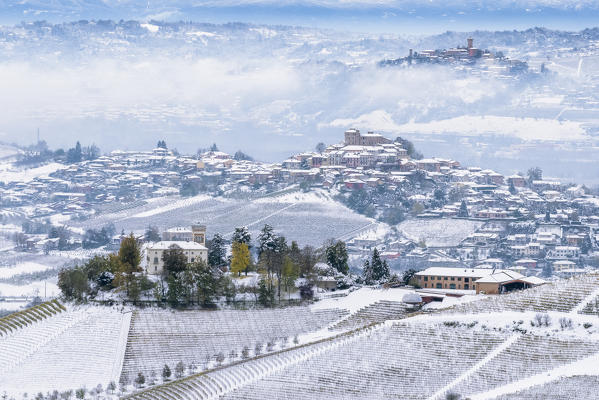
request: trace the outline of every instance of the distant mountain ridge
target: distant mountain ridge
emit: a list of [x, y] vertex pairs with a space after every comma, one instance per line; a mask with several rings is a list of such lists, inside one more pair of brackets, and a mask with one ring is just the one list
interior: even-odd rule
[[[303, 52], [318, 52], [328, 45], [350, 44], [356, 49], [367, 48], [371, 51], [379, 51], [391, 57], [405, 56], [409, 48], [416, 50], [449, 48], [464, 44], [467, 37], [473, 37], [478, 48], [503, 50], [511, 49], [524, 53], [548, 46], [570, 47], [574, 48], [588, 46], [590, 41], [599, 40], [599, 27], [591, 28], [578, 31], [565, 31], [536, 27], [525, 30], [499, 31], [448, 31], [441, 34], [411, 37], [400, 35], [359, 34], [305, 27], [234, 22], [219, 24], [203, 22], [174, 22], [151, 20], [146, 23], [140, 20], [84, 19], [68, 22], [54, 23], [44, 21], [44, 14], [39, 14], [40, 20], [36, 22], [23, 22], [12, 26], [8, 25], [0, 26], [0, 37], [4, 36], [12, 45], [18, 42], [26, 48], [32, 45], [38, 47], [45, 41], [54, 45], [60, 45], [59, 39], [64, 44], [72, 40], [79, 42], [87, 40], [96, 35], [109, 35], [122, 41], [128, 42], [133, 46], [156, 46], [159, 40], [161, 45], [174, 44], [195, 35], [202, 36], [201, 41], [206, 47], [218, 41], [218, 45], [231, 44], [238, 40], [255, 40], [259, 46], [261, 41], [269, 38], [269, 46], [296, 48], [301, 45]], [[299, 35], [310, 35], [304, 39], [304, 43], [297, 43]], [[36, 36], [36, 43], [30, 43], [31, 35]], [[72, 1], [68, 3], [84, 4], [88, 1], [77, 2]], [[102, 44], [98, 41], [96, 47]]]
[[296, 13], [306, 16], [308, 22], [311, 16], [319, 17], [323, 14], [346, 13], [358, 17], [369, 14], [382, 19], [398, 17], [412, 19], [424, 16], [442, 21], [448, 16], [460, 17], [467, 14], [472, 18], [510, 18], [515, 14], [526, 16], [552, 15], [563, 13], [566, 18], [584, 17], [586, 12], [599, 13], [599, 3], [592, 0], [566, 0], [557, 2], [550, 0], [508, 0], [486, 1], [466, 0], [434, 1], [400, 0], [374, 1], [370, 0], [348, 0], [341, 2], [332, 0], [150, 0], [3, 0], [0, 3], [0, 20], [15, 22], [22, 20], [32, 21], [39, 18], [56, 22], [81, 19], [99, 18], [108, 19], [132, 19], [147, 20], [153, 18], [173, 20], [198, 20], [207, 13], [222, 11], [221, 15], [231, 15], [239, 11], [237, 15], [251, 14], [262, 15], [275, 14], [283, 20], [291, 20], [284, 15]]

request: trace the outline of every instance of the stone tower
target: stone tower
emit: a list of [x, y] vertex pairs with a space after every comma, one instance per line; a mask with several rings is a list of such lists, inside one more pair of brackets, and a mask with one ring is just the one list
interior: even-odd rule
[[350, 129], [346, 131], [345, 132], [345, 145], [360, 145], [361, 143], [360, 135], [360, 131], [357, 129]]
[[192, 227], [192, 233], [193, 241], [197, 243], [201, 244], [205, 246], [206, 244], [206, 227], [205, 225], [193, 224]]

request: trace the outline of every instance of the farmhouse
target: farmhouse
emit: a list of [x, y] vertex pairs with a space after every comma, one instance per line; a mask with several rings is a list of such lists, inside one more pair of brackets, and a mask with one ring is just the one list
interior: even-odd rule
[[469, 268], [432, 267], [422, 271], [415, 273], [419, 286], [423, 288], [444, 289], [471, 290], [475, 289], [474, 282], [478, 279], [489, 275], [494, 271], [491, 269]]
[[524, 289], [540, 285], [546, 283], [542, 279], [534, 277], [526, 277], [514, 271], [488, 268], [462, 268], [432, 267], [415, 274], [419, 287], [426, 288], [448, 290], [474, 290], [478, 293], [495, 294], [503, 293], [519, 289]]

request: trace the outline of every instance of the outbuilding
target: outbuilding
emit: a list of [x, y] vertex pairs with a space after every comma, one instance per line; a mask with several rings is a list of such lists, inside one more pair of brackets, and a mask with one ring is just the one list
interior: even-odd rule
[[498, 294], [510, 292], [514, 290], [519, 290], [526, 289], [547, 283], [543, 279], [536, 277], [527, 277], [515, 271], [503, 270], [479, 279], [475, 281], [475, 287], [476, 293], [494, 294]]

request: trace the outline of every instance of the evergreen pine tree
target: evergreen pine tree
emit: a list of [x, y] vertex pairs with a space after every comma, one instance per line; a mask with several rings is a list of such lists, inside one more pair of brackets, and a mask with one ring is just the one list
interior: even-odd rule
[[145, 233], [144, 238], [146, 242], [157, 242], [161, 240], [160, 234], [158, 228], [155, 226], [149, 225]]
[[375, 284], [383, 282], [390, 278], [390, 269], [386, 260], [381, 260], [379, 252], [376, 247], [373, 252], [370, 262], [367, 259], [364, 264], [363, 276], [366, 284]]
[[145, 383], [145, 377], [143, 373], [141, 372], [139, 372], [135, 380], [135, 382], [138, 388], [143, 386]]
[[371, 266], [373, 273], [373, 279], [378, 282], [382, 277], [383, 275], [383, 264], [381, 259], [377, 248], [375, 247], [372, 255], [371, 262]]
[[292, 241], [290, 246], [289, 248], [288, 255], [293, 263], [299, 268], [302, 264], [302, 252], [298, 245], [296, 241]]
[[162, 371], [162, 376], [164, 381], [168, 380], [169, 379], [171, 375], [171, 371], [167, 364], [165, 364]]
[[79, 141], [77, 141], [76, 144], [74, 153], [75, 157], [75, 162], [80, 162], [82, 159], [82, 149], [81, 145]]
[[348, 256], [346, 246], [343, 241], [337, 241], [337, 242], [327, 247], [325, 252], [326, 254], [327, 263], [334, 268], [339, 272], [346, 275], [349, 271], [348, 260]]
[[592, 249], [592, 242], [588, 234], [585, 233], [582, 241], [580, 247], [582, 253], [584, 254], [588, 254]]
[[276, 240], [276, 236], [273, 229], [269, 224], [265, 224], [260, 233], [258, 239], [259, 242], [258, 247], [258, 253], [259, 257], [263, 253], [268, 250], [274, 251], [277, 247]]
[[80, 142], [78, 140], [75, 147], [68, 150], [66, 159], [67, 163], [77, 163], [82, 161], [82, 150]]
[[468, 209], [465, 201], [463, 199], [462, 201], [457, 216], [459, 217], [466, 218], [469, 216]]
[[552, 276], [553, 274], [553, 269], [552, 265], [548, 262], [546, 262], [545, 265], [542, 270], [542, 276], [547, 278]]
[[185, 270], [187, 263], [187, 258], [184, 253], [182, 249], [177, 244], [172, 244], [169, 248], [163, 252], [162, 256], [162, 260], [164, 264], [163, 271], [163, 275], [165, 276]]
[[124, 238], [121, 243], [118, 254], [121, 262], [128, 265], [132, 272], [139, 272], [139, 267], [141, 259], [141, 255], [139, 246], [137, 241], [132, 232], [129, 236]]
[[251, 250], [251, 236], [247, 227], [243, 225], [243, 227], [236, 227], [232, 237], [232, 242], [236, 242], [245, 243]]
[[224, 240], [220, 234], [216, 233], [210, 242], [209, 250], [208, 255], [208, 265], [215, 267], [220, 267], [225, 265], [226, 251]]
[[381, 271], [381, 280], [386, 281], [388, 281], [391, 276], [390, 271], [389, 264], [388, 266], [387, 260], [383, 260]]
[[261, 305], [266, 306], [270, 306], [274, 304], [274, 296], [275, 294], [272, 285], [267, 284], [266, 279], [262, 277], [259, 282], [258, 291], [258, 301]]

